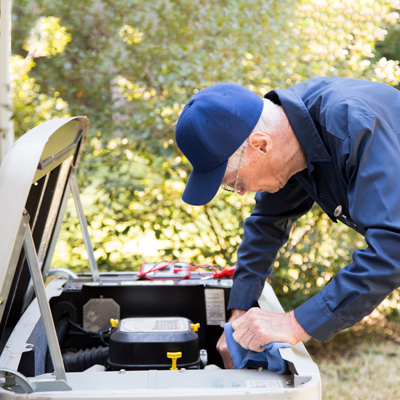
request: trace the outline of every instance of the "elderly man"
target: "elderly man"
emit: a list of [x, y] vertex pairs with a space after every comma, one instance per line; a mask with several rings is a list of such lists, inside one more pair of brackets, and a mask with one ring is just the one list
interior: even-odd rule
[[[251, 191], [256, 192], [256, 205], [250, 217], [246, 219], [244, 236], [238, 251], [238, 260], [228, 307], [232, 312], [234, 339], [245, 349], [263, 351], [263, 345], [273, 342], [286, 342], [295, 344], [310, 337], [325, 341], [330, 339], [341, 330], [353, 325], [371, 312], [400, 282], [400, 92], [386, 85], [366, 81], [331, 77], [327, 78], [314, 78], [285, 89], [270, 91], [263, 99], [252, 92], [235, 84], [218, 84], [202, 90], [193, 96], [184, 108], [176, 128], [176, 139], [178, 146], [194, 167], [182, 198], [191, 205], [202, 205], [212, 200], [220, 187], [241, 194]], [[334, 222], [341, 221], [365, 236], [367, 248], [353, 252], [353, 262], [341, 270], [323, 290], [293, 311], [283, 314], [275, 314], [255, 308], [265, 280], [270, 273], [279, 248], [287, 241], [293, 222], [309, 210], [316, 201]], [[227, 368], [233, 367], [223, 335], [217, 346]]]

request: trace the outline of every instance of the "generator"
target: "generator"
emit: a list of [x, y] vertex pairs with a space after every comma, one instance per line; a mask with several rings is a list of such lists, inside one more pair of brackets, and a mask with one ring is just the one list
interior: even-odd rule
[[[192, 265], [184, 260], [134, 263], [123, 271], [105, 272], [98, 269], [76, 177], [77, 170], [88, 130], [88, 120], [85, 116], [48, 120], [19, 138], [8, 151], [0, 167], [0, 396], [4, 400], [31, 399], [39, 400], [96, 398], [100, 400], [125, 399], [143, 400], [154, 399], [232, 399], [296, 399], [321, 400], [321, 382], [318, 367], [311, 359], [302, 343], [278, 350], [287, 366], [286, 373], [280, 375], [262, 368], [237, 370], [226, 370], [216, 346], [229, 315], [227, 306], [232, 284], [233, 266], [225, 269]], [[74, 273], [66, 261], [64, 268], [52, 268], [52, 259], [70, 198], [77, 212], [87, 253], [87, 273]], [[257, 305], [264, 310], [279, 313], [283, 310], [270, 285], [266, 283]]]

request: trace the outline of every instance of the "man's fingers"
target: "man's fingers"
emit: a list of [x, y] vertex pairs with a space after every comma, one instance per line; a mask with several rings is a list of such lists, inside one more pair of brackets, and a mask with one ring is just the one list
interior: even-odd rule
[[225, 369], [233, 369], [234, 365], [229, 353], [228, 347], [226, 342], [225, 333], [223, 333], [217, 343], [217, 349], [221, 356], [224, 364]]
[[250, 310], [243, 316], [233, 322], [232, 327], [234, 330], [233, 337], [236, 342], [240, 344], [243, 348], [248, 349], [259, 352], [263, 351], [264, 349], [262, 346], [267, 343], [263, 343], [264, 330], [262, 324], [260, 324], [260, 317], [258, 314], [259, 309], [255, 308]]
[[257, 331], [251, 330], [248, 326], [242, 325], [239, 329], [234, 332], [232, 336], [235, 341], [240, 344], [243, 348], [253, 350], [251, 351], [261, 352], [265, 350], [263, 346], [262, 339]]
[[221, 355], [221, 356], [223, 360], [225, 370], [226, 369], [234, 369], [234, 364], [228, 352], [228, 354]]
[[[231, 358], [226, 341], [225, 334], [224, 332], [223, 332], [217, 343], [216, 347], [222, 358], [224, 365], [225, 369], [234, 369], [234, 364]], [[230, 321], [233, 321], [239, 318], [246, 313], [246, 311], [238, 309], [234, 309], [232, 310], [231, 311], [231, 316]]]
[[310, 337], [304, 329], [300, 325], [297, 320], [293, 311], [286, 313], [274, 313], [256, 308], [252, 308], [243, 316], [235, 321], [232, 325], [235, 332], [233, 337], [242, 347], [256, 351], [261, 351], [261, 346], [274, 342], [286, 342], [294, 345]]
[[235, 331], [244, 325], [251, 323], [249, 324], [251, 324], [257, 321], [258, 317], [256, 316], [259, 314], [260, 310], [259, 308], [251, 308], [251, 309], [239, 318], [233, 321], [232, 326], [232, 327]]
[[265, 350], [264, 345], [265, 344], [262, 344], [260, 340], [256, 334], [255, 333], [248, 343], [248, 345], [247, 345], [250, 350], [257, 352], [261, 352]]
[[244, 348], [259, 352], [264, 350], [263, 346], [272, 342], [281, 341], [287, 341], [292, 343], [293, 339], [288, 337], [291, 333], [287, 314], [278, 314], [259, 309], [260, 308], [252, 308], [243, 316], [235, 321], [232, 325], [234, 331], [233, 338]]
[[225, 333], [222, 333], [222, 334], [218, 341], [216, 346], [218, 351], [221, 353], [223, 353], [227, 351], [228, 349], [225, 336]]

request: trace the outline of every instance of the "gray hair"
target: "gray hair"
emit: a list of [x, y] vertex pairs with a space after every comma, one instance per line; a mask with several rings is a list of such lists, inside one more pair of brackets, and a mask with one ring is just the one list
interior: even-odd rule
[[[265, 133], [276, 132], [282, 122], [282, 107], [274, 103], [268, 99], [263, 99], [264, 104], [262, 112], [258, 122], [252, 132], [260, 132]], [[231, 173], [237, 170], [241, 153], [244, 148], [248, 146], [248, 139], [246, 139], [234, 154], [230, 158], [225, 173]], [[243, 154], [241, 165], [244, 166], [248, 163], [248, 158], [246, 154]]]

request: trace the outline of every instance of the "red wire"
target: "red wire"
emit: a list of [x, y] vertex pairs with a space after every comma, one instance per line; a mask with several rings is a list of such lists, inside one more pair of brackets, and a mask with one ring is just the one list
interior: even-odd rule
[[[187, 263], [188, 267], [174, 267], [174, 272], [183, 271], [191, 271], [202, 268], [211, 268], [214, 272], [213, 274], [220, 272], [223, 268], [218, 270], [214, 265], [208, 264], [196, 265], [192, 266], [191, 267], [189, 263]], [[172, 265], [177, 262], [178, 262], [178, 260], [174, 260], [166, 264], [155, 267], [155, 266], [147, 271], [139, 273], [136, 275], [140, 278], [152, 272], [158, 271], [166, 268]], [[211, 276], [206, 274], [199, 272], [200, 277], [201, 276]], [[144, 263], [141, 264], [141, 270], [144, 264]], [[151, 279], [153, 278], [149, 278], [147, 279]], [[183, 279], [185, 278], [181, 278], [179, 279]]]
[[214, 270], [214, 272], [218, 272], [218, 269], [214, 266], [210, 264], [204, 264], [202, 265], [197, 265], [196, 268], [201, 268], [208, 267]]
[[[148, 274], [148, 273], [158, 271], [163, 269], [175, 263], [178, 260], [174, 260], [170, 262], [160, 266], [151, 268], [147, 271], [140, 273], [136, 276], [141, 277], [142, 277]], [[142, 265], [143, 267], [143, 264]]]

